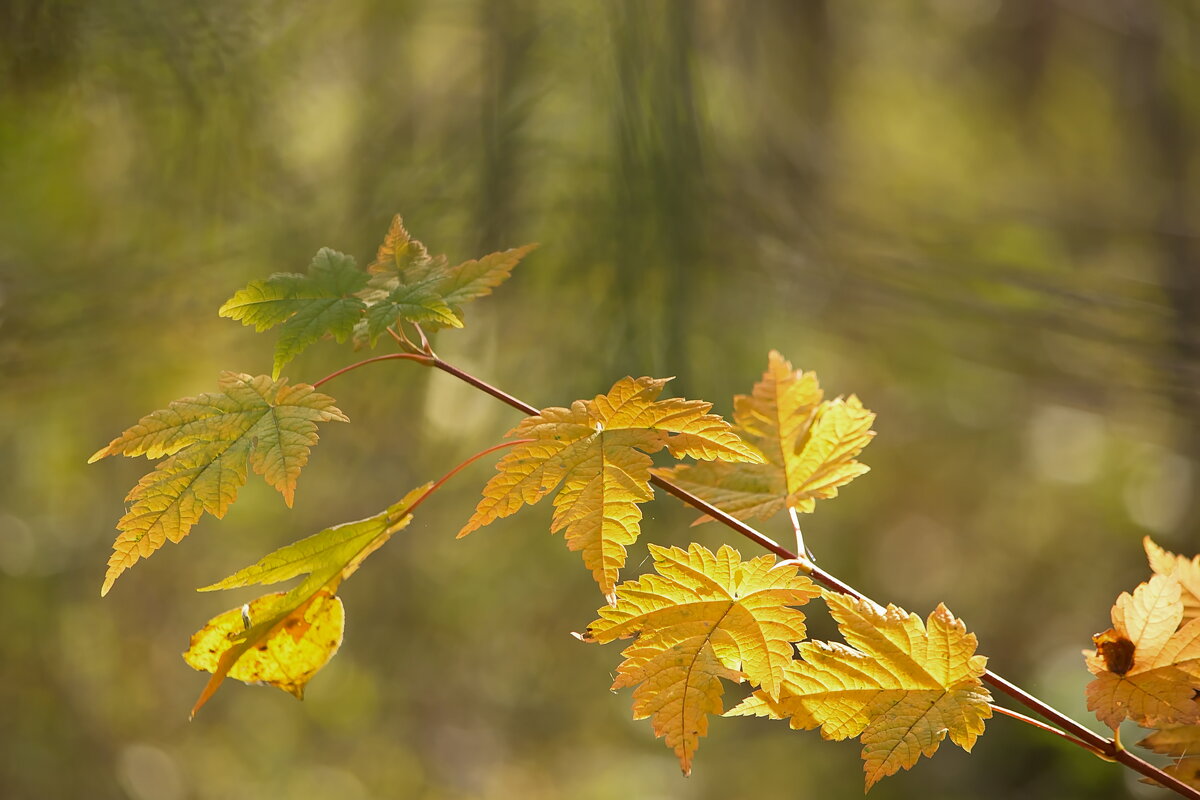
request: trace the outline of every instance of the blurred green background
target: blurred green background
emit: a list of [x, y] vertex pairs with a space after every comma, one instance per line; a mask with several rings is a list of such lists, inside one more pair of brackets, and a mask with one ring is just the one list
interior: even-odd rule
[[[393, 212], [434, 250], [458, 259], [535, 240], [542, 244], [498, 293], [467, 308], [468, 328], [439, 335], [439, 353], [539, 407], [595, 395], [623, 374], [677, 375], [674, 392], [713, 400], [724, 415], [762, 373], [770, 347], [819, 374], [830, 395], [855, 392], [879, 414], [876, 440], [862, 457], [874, 469], [804, 521], [819, 563], [878, 599], [925, 615], [942, 600], [977, 634], [993, 669], [1089, 724], [1082, 657], [1116, 596], [1147, 577], [1140, 537], [1194, 554], [1200, 507], [1200, 8], [1189, 0], [706, 1], [348, 0], [339, 3], [10, 0], [0, 5], [0, 605], [0, 797], [162, 800], [237, 798], [745, 798], [862, 796], [859, 748], [754, 719], [715, 720], [689, 779], [646, 723], [629, 720], [630, 692], [608, 693], [620, 648], [584, 646], [567, 635], [590, 622], [602, 599], [575, 555], [547, 533], [549, 503], [455, 542], [491, 467], [477, 464], [422, 508], [419, 518], [346, 584], [347, 642], [301, 703], [277, 691], [229, 682], [192, 723], [186, 713], [206, 680], [179, 659], [192, 630], [254, 594], [193, 591], [322, 526], [369, 515], [498, 438], [519, 415], [450, 378], [401, 362], [368, 367], [328, 385], [354, 424], [327, 427], [300, 482], [294, 512], [255, 478], [223, 521], [211, 519], [124, 576], [104, 601], [97, 595], [125, 492], [148, 467], [143, 460], [84, 460], [142, 413], [214, 387], [220, 369], [269, 373], [272, 341], [215, 314], [234, 289], [276, 271], [302, 271], [321, 245], [370, 260]], [[1157, 797], [1120, 768], [1007, 718], [995, 718], [970, 757], [951, 746], [874, 788], [871, 797]], [[689, 531], [690, 512], [666, 496], [647, 506], [643, 539], [672, 544], [731, 541], [716, 525]], [[313, 380], [353, 359], [348, 347], [321, 343], [287, 367], [293, 380]], [[626, 572], [645, 568], [641, 542]], [[764, 527], [785, 541], [786, 519]]]

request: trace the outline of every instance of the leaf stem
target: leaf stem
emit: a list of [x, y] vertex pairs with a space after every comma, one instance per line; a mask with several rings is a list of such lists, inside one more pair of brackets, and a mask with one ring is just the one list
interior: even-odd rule
[[420, 504], [460, 471], [478, 460], [498, 450], [533, 441], [533, 439], [525, 438], [505, 441], [478, 452], [461, 462], [435, 482], [408, 507], [405, 513], [411, 515]]
[[[1200, 791], [1159, 769], [1042, 701], [990, 670], [982, 676], [983, 681], [1068, 732], [1066, 737], [1097, 757], [1118, 762], [1186, 798], [1200, 800]], [[666, 479], [652, 474], [651, 483], [785, 560], [795, 560], [803, 556], [787, 549], [750, 526]], [[334, 373], [316, 384], [368, 363], [389, 358], [407, 358], [444, 371], [528, 415], [540, 413], [538, 409], [437, 357], [411, 354], [395, 354], [366, 360]], [[814, 564], [810, 573], [814, 579], [832, 590], [871, 602], [867, 596]]]
[[431, 365], [431, 359], [428, 355], [409, 353], [393, 353], [363, 360], [342, 368], [320, 379], [311, 385], [315, 388], [341, 375], [372, 363], [388, 360], [399, 359], [413, 360], [427, 365]]
[[1077, 745], [1087, 748], [1100, 758], [1109, 761], [1113, 761], [1107, 754], [1088, 743], [1062, 730], [1020, 713], [989, 702], [990, 708], [994, 711], [1051, 733]]

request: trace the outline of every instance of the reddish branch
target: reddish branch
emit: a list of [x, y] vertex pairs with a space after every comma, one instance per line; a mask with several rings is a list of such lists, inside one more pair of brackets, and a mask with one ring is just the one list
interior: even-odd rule
[[[1200, 792], [1117, 745], [1114, 741], [1098, 734], [990, 670], [982, 676], [985, 682], [1061, 728], [1057, 730], [1031, 719], [995, 706], [996, 710], [1064, 737], [1099, 757], [1121, 763], [1184, 797], [1200, 800]], [[651, 477], [651, 483], [783, 559], [800, 561], [815, 580], [830, 589], [869, 601], [865, 595], [750, 526], [667, 480], [656, 475]], [[365, 360], [333, 373], [313, 385], [317, 386], [335, 377], [365, 364], [391, 359], [408, 359], [442, 370], [528, 415], [538, 414], [540, 410], [433, 355], [400, 353]]]

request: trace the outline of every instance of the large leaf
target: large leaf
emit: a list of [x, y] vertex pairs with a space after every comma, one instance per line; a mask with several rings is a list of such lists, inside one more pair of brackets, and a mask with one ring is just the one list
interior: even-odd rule
[[550, 407], [516, 425], [507, 436], [533, 439], [515, 446], [497, 464], [498, 473], [487, 484], [475, 512], [460, 533], [461, 537], [501, 517], [515, 513], [523, 504], [534, 504], [563, 483], [555, 499], [551, 532], [564, 530], [569, 549], [582, 551], [584, 562], [610, 601], [628, 546], [636, 540], [640, 530], [641, 512], [637, 505], [651, 499], [649, 454], [666, 447], [673, 456], [753, 462], [762, 460], [756, 450], [741, 439], [720, 417], [708, 414], [710, 403], [680, 399], [656, 400], [668, 379], [626, 377], [617, 382], [607, 394], [576, 402], [569, 408]]
[[798, 371], [776, 351], [770, 351], [767, 371], [749, 394], [735, 397], [735, 423], [740, 434], [759, 448], [767, 460], [760, 464], [701, 463], [657, 471], [661, 475], [736, 517], [766, 519], [788, 507], [800, 512], [813, 512], [816, 500], [836, 497], [839, 488], [870, 469], [854, 459], [871, 440], [874, 415], [854, 396], [825, 401], [814, 373]]
[[463, 326], [461, 304], [486, 295], [509, 277], [514, 266], [537, 246], [532, 244], [491, 254], [453, 266], [443, 256], [431, 257], [423, 244], [409, 235], [400, 216], [396, 214], [369, 270], [373, 275], [365, 296], [371, 305], [368, 317], [367, 331], [371, 344], [389, 326], [401, 321], [420, 323], [432, 329]]
[[743, 676], [772, 694], [778, 691], [792, 657], [793, 643], [805, 637], [804, 613], [795, 609], [820, 593], [816, 586], [792, 564], [777, 566], [772, 555], [743, 562], [735, 549], [723, 545], [716, 554], [695, 543], [686, 550], [649, 545], [656, 572], [617, 587], [615, 606], [603, 608], [582, 637], [587, 641], [608, 642], [637, 635], [637, 641], [626, 649], [613, 689], [634, 686], [634, 719], [651, 718], [654, 731], [675, 751], [685, 774], [689, 773], [700, 738], [706, 734], [709, 714], [721, 714], [722, 678], [740, 683]]
[[291, 591], [261, 596], [244, 607], [232, 609], [214, 618], [192, 637], [191, 646], [183, 657], [193, 667], [213, 674], [193, 709], [193, 714], [213, 695], [227, 675], [249, 683], [269, 683], [301, 698], [305, 684], [332, 656], [340, 646], [344, 617], [341, 602], [336, 593], [342, 581], [352, 575], [366, 558], [411, 521], [410, 507], [429, 490], [429, 483], [415, 489], [385, 511], [366, 519], [335, 526], [276, 550], [254, 564], [201, 591], [230, 589], [253, 585], [269, 585], [304, 575], [308, 576]]
[[861, 736], [867, 789], [887, 775], [912, 767], [921, 755], [932, 756], [945, 737], [969, 752], [991, 714], [990, 697], [980, 681], [986, 667], [986, 658], [975, 654], [977, 639], [941, 604], [923, 624], [920, 618], [892, 605], [885, 610], [867, 601], [827, 592], [824, 597], [847, 643], [805, 642], [798, 647], [802, 659], [788, 662], [779, 694], [773, 695], [761, 689], [726, 715], [755, 715], [789, 719], [792, 729], [820, 728], [824, 738], [838, 740]]
[[89, 463], [110, 455], [169, 457], [138, 482], [125, 499], [132, 504], [116, 526], [122, 533], [116, 540], [101, 593], [106, 594], [121, 573], [168, 542], [179, 542], [206, 511], [221, 518], [247, 479], [247, 462], [292, 505], [297, 478], [317, 440], [317, 422], [348, 421], [330, 397], [305, 384], [291, 385], [262, 376], [225, 372], [220, 376], [218, 392], [172, 401], [167, 408], [151, 413], [91, 456]]
[[1112, 628], [1093, 637], [1098, 649], [1084, 652], [1088, 668], [1097, 677], [1087, 685], [1088, 708], [1103, 722], [1115, 730], [1125, 718], [1129, 718], [1146, 728], [1200, 723], [1200, 703], [1196, 699], [1196, 688], [1200, 683], [1200, 619], [1192, 619], [1180, 628], [1184, 610], [1179, 582], [1171, 575], [1156, 575], [1148, 582], [1140, 584], [1132, 594], [1122, 593], [1112, 608]]
[[368, 275], [357, 268], [353, 257], [323, 247], [311, 262], [308, 274], [276, 273], [264, 281], [255, 281], [237, 292], [219, 310], [220, 316], [238, 320], [260, 332], [280, 324], [281, 330], [274, 354], [273, 377], [278, 378], [281, 368], [311, 344], [326, 336], [331, 336], [341, 343], [349, 337], [366, 309], [364, 301], [356, 295], [367, 286]]

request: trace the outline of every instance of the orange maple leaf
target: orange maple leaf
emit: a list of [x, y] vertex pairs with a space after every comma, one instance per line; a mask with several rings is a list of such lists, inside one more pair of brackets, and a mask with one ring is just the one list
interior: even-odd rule
[[610, 601], [628, 547], [639, 536], [641, 512], [637, 506], [653, 497], [649, 481], [652, 462], [648, 455], [666, 447], [674, 457], [760, 462], [763, 458], [719, 416], [708, 414], [710, 403], [676, 398], [656, 400], [668, 379], [625, 377], [606, 394], [575, 402], [570, 408], [551, 407], [525, 419], [506, 435], [533, 440], [516, 446], [497, 463], [498, 473], [488, 483], [473, 515], [457, 536], [461, 537], [497, 519], [511, 515], [525, 504], [535, 504], [562, 483], [555, 500], [551, 532], [564, 530], [569, 549], [582, 551], [584, 562]]
[[[770, 351], [768, 368], [750, 395], [739, 395], [734, 398], [736, 427], [746, 440], [754, 443], [766, 457], [766, 463], [754, 464], [705, 463], [655, 471], [662, 476], [736, 517], [767, 519], [787, 507], [799, 512], [813, 512], [816, 500], [836, 497], [839, 488], [870, 469], [854, 459], [875, 435], [871, 428], [875, 416], [854, 396], [825, 401], [815, 373], [798, 371], [777, 351]], [[697, 523], [711, 520], [705, 515]]]
[[820, 592], [795, 564], [777, 565], [773, 556], [762, 556], [743, 563], [738, 552], [726, 544], [715, 553], [695, 543], [686, 550], [649, 545], [656, 572], [618, 586], [615, 606], [602, 608], [581, 639], [603, 643], [637, 635], [637, 640], [627, 648], [612, 689], [634, 686], [634, 719], [651, 717], [654, 733], [676, 752], [685, 775], [690, 773], [693, 756], [708, 727], [708, 715], [723, 712], [721, 678], [739, 683], [743, 677], [773, 693], [778, 691], [792, 657], [793, 643], [805, 637], [804, 613], [796, 609]]
[[1200, 677], [1200, 619], [1194, 619], [1179, 628], [1184, 614], [1179, 582], [1173, 576], [1157, 575], [1148, 582], [1140, 584], [1132, 594], [1122, 593], [1112, 608], [1112, 628], [1093, 637], [1098, 649], [1084, 652], [1088, 668], [1096, 677], [1086, 688], [1088, 707], [1103, 722], [1115, 730], [1125, 718], [1130, 718], [1144, 727], [1160, 727], [1200, 722], [1200, 705], [1195, 698], [1197, 682]]

